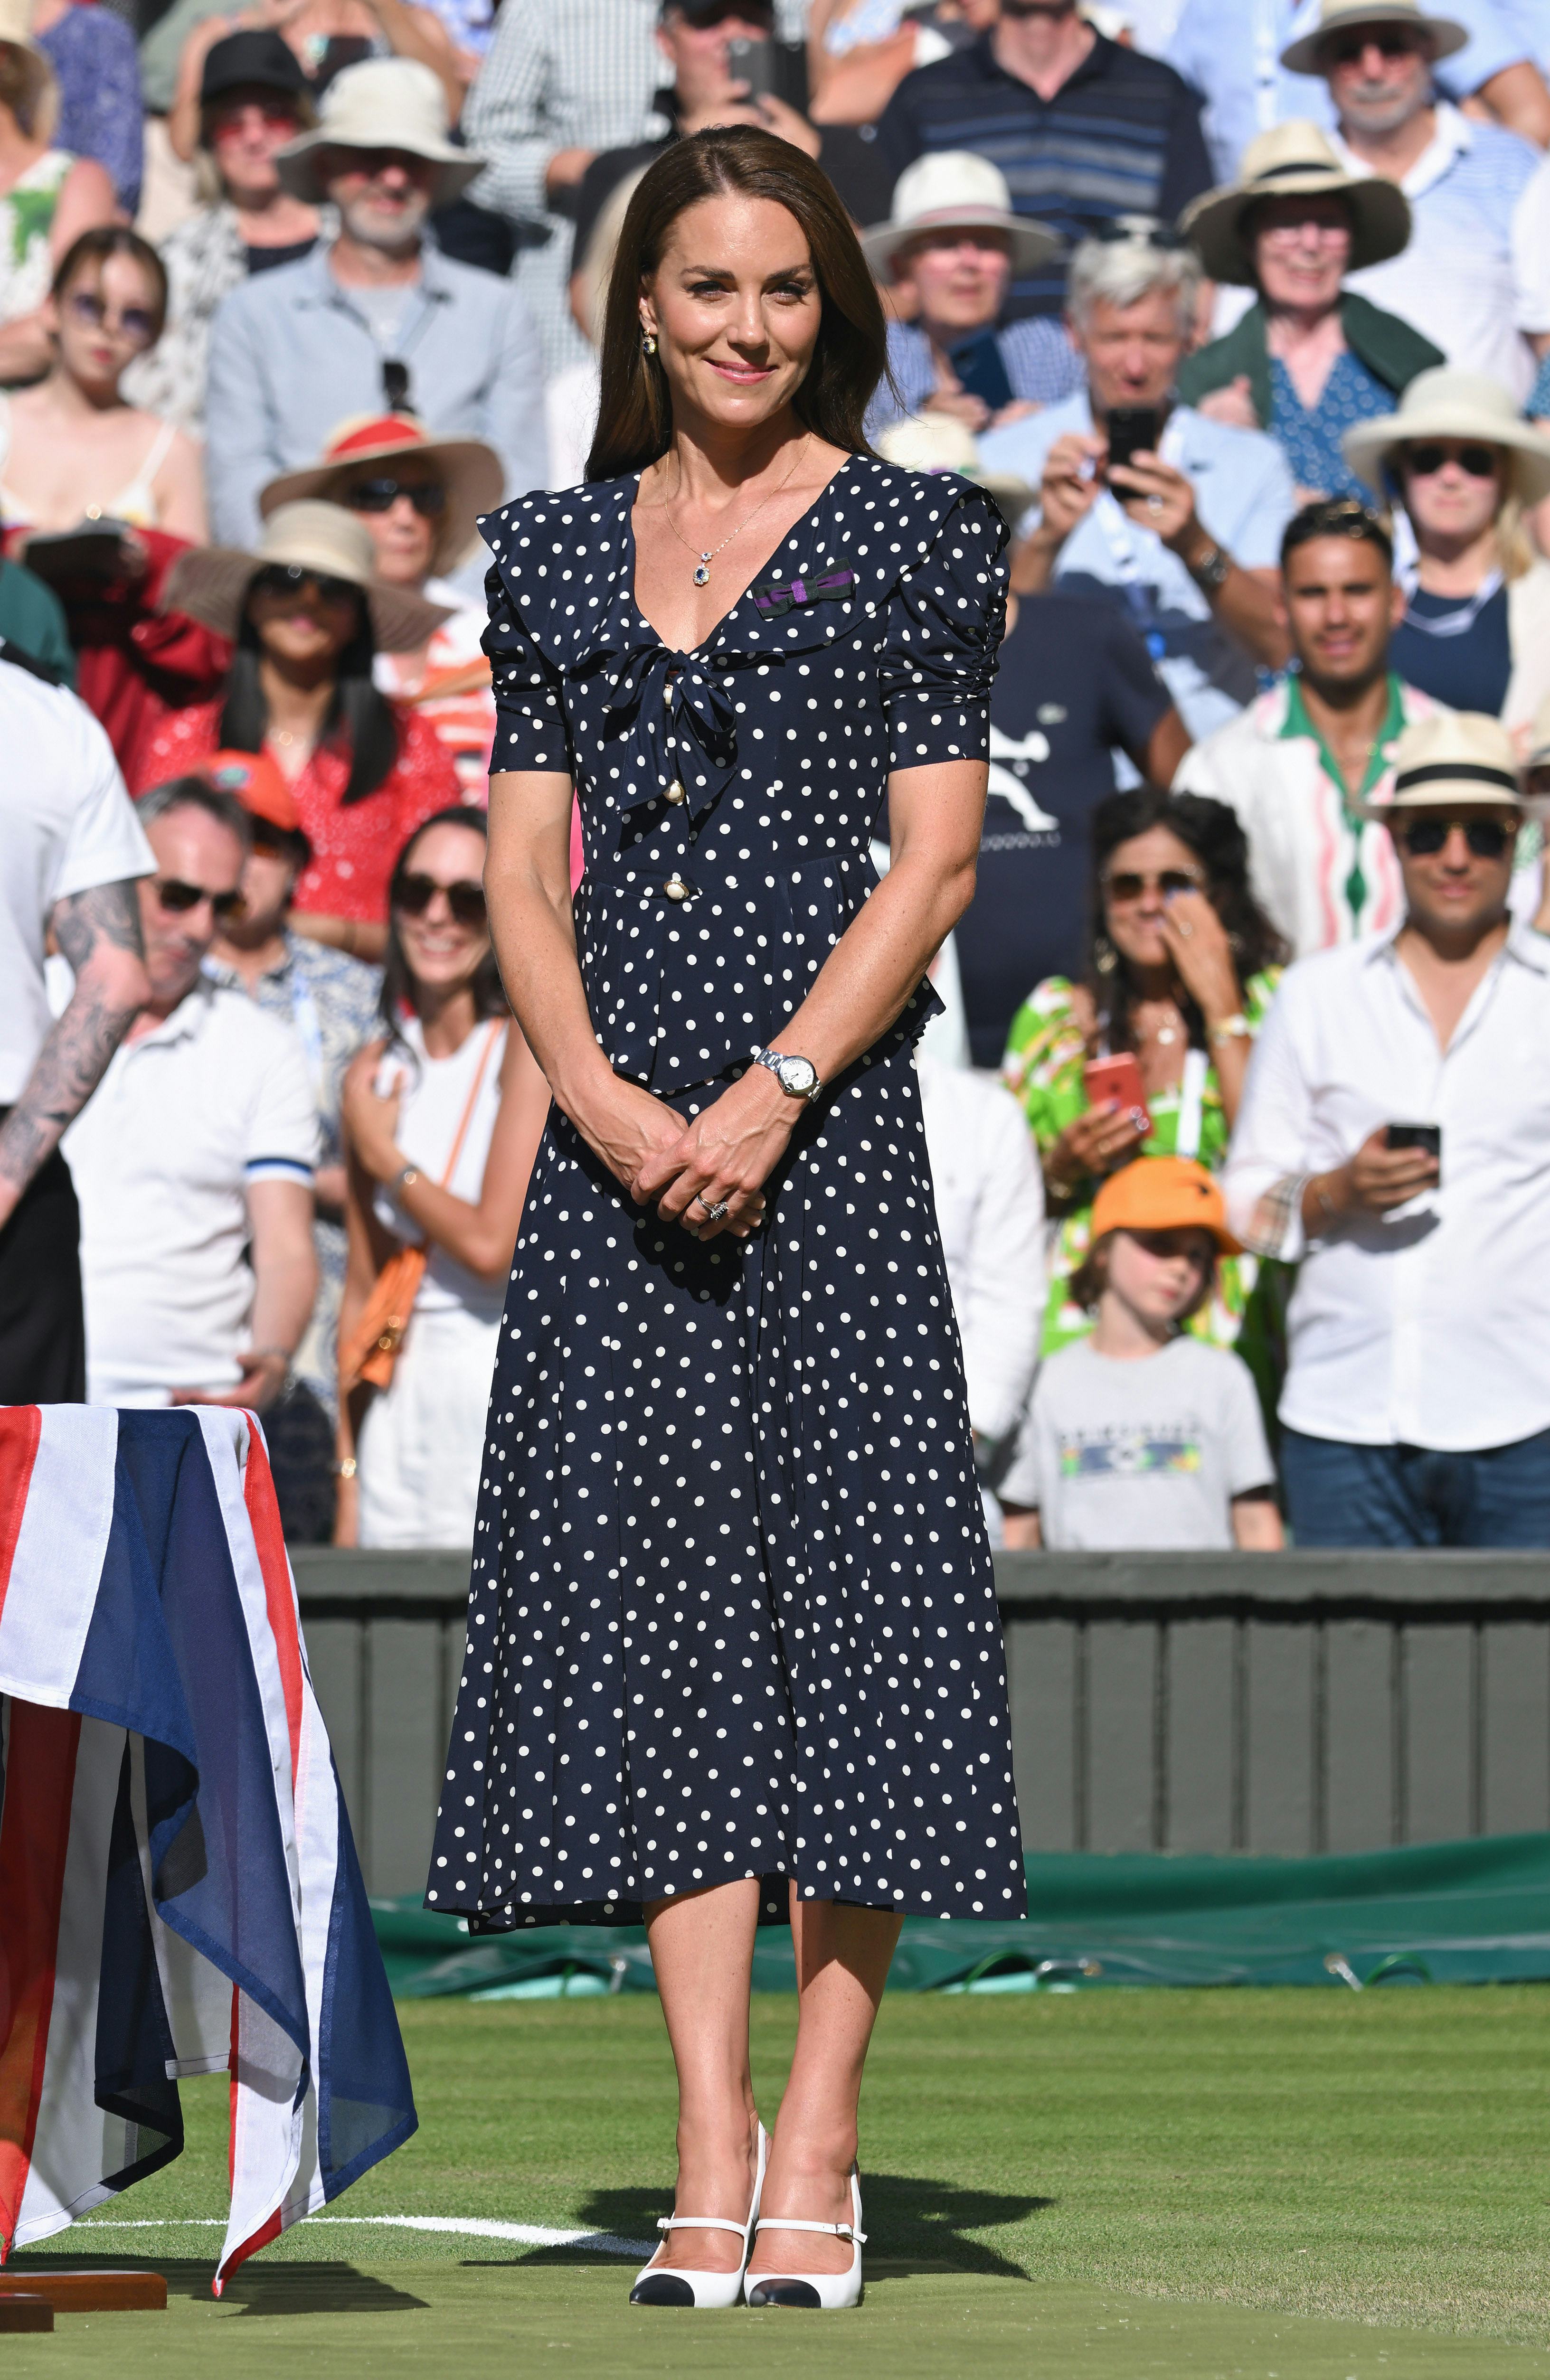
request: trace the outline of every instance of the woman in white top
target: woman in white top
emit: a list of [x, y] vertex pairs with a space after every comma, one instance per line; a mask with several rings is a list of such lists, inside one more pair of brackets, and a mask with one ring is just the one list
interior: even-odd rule
[[154, 249], [126, 226], [111, 225], [86, 231], [73, 243], [60, 265], [42, 314], [53, 350], [53, 365], [43, 381], [11, 396], [1, 500], [6, 527], [41, 533], [63, 531], [97, 517], [160, 530], [197, 544], [207, 538], [200, 450], [186, 434], [127, 403], [119, 383], [130, 362], [154, 346], [164, 325], [167, 298], [166, 273]]
[[427, 1262], [388, 1387], [358, 1389], [341, 1403], [341, 1487], [337, 1542], [377, 1547], [471, 1546], [486, 1409], [504, 1293], [530, 1172], [548, 1110], [549, 1089], [507, 1010], [492, 949], [482, 890], [486, 832], [483, 813], [461, 807], [436, 815], [411, 837], [394, 868], [383, 1002], [385, 1033], [355, 1059], [344, 1085], [348, 1256], [340, 1321], [340, 1348], [348, 1346], [382, 1267], [404, 1246], [425, 1246]]

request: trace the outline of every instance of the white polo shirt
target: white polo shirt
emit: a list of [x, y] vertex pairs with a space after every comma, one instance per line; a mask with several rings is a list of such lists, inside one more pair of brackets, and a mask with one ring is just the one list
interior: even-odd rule
[[246, 1344], [254, 1279], [247, 1259], [249, 1184], [269, 1178], [311, 1184], [318, 1148], [318, 1119], [303, 1051], [294, 1029], [244, 996], [201, 979], [169, 1019], [116, 1051], [96, 1093], [64, 1138], [80, 1207], [90, 1402], [125, 1405], [163, 1405], [173, 1388], [229, 1388], [241, 1377], [236, 1356]]
[[44, 937], [49, 916], [56, 901], [94, 887], [153, 873], [155, 864], [103, 727], [73, 694], [0, 659], [0, 1105], [13, 1104], [24, 1089], [51, 1022], [44, 979]]

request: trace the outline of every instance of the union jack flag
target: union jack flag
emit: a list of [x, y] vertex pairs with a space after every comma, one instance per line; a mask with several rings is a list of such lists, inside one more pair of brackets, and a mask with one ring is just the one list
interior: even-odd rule
[[312, 1692], [263, 1438], [251, 1416], [214, 1407], [153, 1412], [18, 1406], [0, 1412], [0, 2254], [41, 2240], [178, 2155], [184, 2142], [177, 2078], [222, 2070], [230, 2073], [230, 2213], [214, 2290], [245, 2258], [340, 2192], [417, 2127], [406, 2059], [324, 1727]]

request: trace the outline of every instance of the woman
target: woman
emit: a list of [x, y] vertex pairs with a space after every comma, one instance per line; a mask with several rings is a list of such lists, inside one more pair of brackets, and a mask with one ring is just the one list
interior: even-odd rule
[[[870, 458], [860, 425], [885, 352], [883, 317], [859, 247], [826, 178], [799, 149], [740, 126], [684, 139], [650, 165], [627, 213], [606, 311], [600, 419], [586, 491], [523, 496], [489, 520], [497, 731], [488, 881], [501, 975], [557, 1104], [535, 1166], [497, 1356], [462, 1683], [427, 1898], [479, 1931], [643, 1913], [680, 2085], [678, 2215], [636, 2301], [721, 2305], [750, 2301], [849, 2306], [860, 2290], [856, 2110], [863, 2058], [903, 1911], [1020, 1916], [1025, 1901], [1000, 1640], [910, 1047], [935, 1005], [923, 976], [970, 890], [985, 785], [986, 697], [1002, 622], [1004, 528], [982, 493]], [[749, 2078], [747, 1992], [760, 1913], [791, 1918], [799, 1994], [797, 2053], [768, 2157]], [[568, 853], [573, 783], [582, 808], [588, 870], [573, 925]], [[886, 792], [893, 866], [877, 884], [867, 844]]]
[[477, 540], [476, 519], [498, 502], [504, 481], [501, 462], [492, 448], [476, 440], [438, 438], [407, 414], [351, 419], [333, 431], [318, 465], [282, 475], [262, 490], [259, 510], [266, 518], [283, 504], [315, 497], [354, 512], [372, 536], [377, 580], [451, 607], [451, 614], [413, 651], [377, 654], [376, 683], [397, 702], [412, 706], [430, 722], [451, 759], [467, 799], [485, 803], [495, 717], [489, 666], [481, 643], [487, 616], [482, 607], [470, 606], [446, 576], [469, 556]]
[[348, 1257], [339, 1327], [340, 1350], [348, 1352], [378, 1273], [403, 1246], [424, 1246], [427, 1260], [388, 1386], [358, 1388], [340, 1405], [341, 1495], [336, 1542], [371, 1547], [462, 1547], [472, 1543], [485, 1415], [505, 1285], [532, 1160], [548, 1110], [548, 1088], [506, 1011], [484, 910], [485, 820], [481, 810], [454, 807], [426, 822], [398, 855], [389, 893], [390, 922], [381, 1005], [384, 1034], [357, 1055], [344, 1083]]
[[31, 31], [31, 0], [0, 0], [0, 385], [13, 385], [35, 379], [48, 369], [51, 358], [42, 310], [59, 261], [84, 230], [112, 222], [116, 204], [113, 183], [103, 164], [52, 145], [60, 100], [54, 72]]
[[[272, 25], [299, 65], [307, 91], [316, 102], [341, 70], [372, 57], [401, 56], [430, 66], [442, 84], [451, 123], [457, 119], [467, 87], [451, 37], [435, 12], [413, 0], [292, 0], [272, 18]], [[177, 82], [166, 126], [173, 153], [186, 164], [196, 155], [201, 129], [203, 68], [213, 45], [235, 30], [241, 20], [221, 14], [191, 26], [179, 53]]]
[[266, 522], [255, 552], [207, 548], [184, 553], [169, 574], [165, 601], [233, 639], [237, 648], [224, 698], [176, 712], [152, 737], [132, 789], [197, 768], [218, 749], [268, 751], [293, 792], [313, 858], [298, 883], [292, 921], [299, 930], [374, 963], [385, 950], [387, 888], [393, 856], [418, 824], [458, 800], [457, 775], [429, 721], [384, 698], [373, 681], [378, 650], [415, 650], [446, 616], [445, 608], [376, 579], [371, 537], [362, 523], [332, 504], [305, 502], [283, 506]]
[[1385, 413], [1418, 374], [1445, 361], [1442, 354], [1408, 323], [1343, 287], [1349, 273], [1399, 253], [1410, 243], [1410, 204], [1397, 183], [1346, 171], [1326, 135], [1312, 123], [1294, 119], [1262, 134], [1246, 147], [1238, 183], [1195, 200], [1181, 223], [1211, 279], [1256, 290], [1257, 297], [1230, 333], [1184, 360], [1177, 382], [1183, 401], [1232, 426], [1266, 429], [1282, 446], [1300, 491], [1300, 501], [1361, 491], [1340, 446], [1341, 432], [1352, 422]]
[[[1253, 1038], [1272, 998], [1286, 950], [1249, 891], [1247, 841], [1231, 809], [1213, 799], [1141, 785], [1105, 799], [1093, 818], [1093, 927], [1085, 982], [1053, 977], [1037, 985], [1011, 1026], [1003, 1074], [1028, 1116], [1040, 1152], [1049, 1206], [1058, 1220], [1044, 1337], [1045, 1354], [1089, 1332], [1092, 1318], [1068, 1286], [1090, 1249], [1092, 1201], [1104, 1178], [1141, 1152], [1197, 1159], [1214, 1172], [1221, 1168], [1239, 1105]], [[1251, 1301], [1265, 1271], [1252, 1257], [1227, 1256], [1218, 1266], [1214, 1293], [1188, 1324], [1198, 1336], [1241, 1351], [1265, 1384], [1272, 1319], [1261, 1287], [1251, 1327], [1245, 1329]], [[1150, 1128], [1145, 1134], [1113, 1098], [1090, 1104], [1084, 1071], [1094, 1060], [1129, 1050], [1138, 1058]]]
[[163, 329], [167, 298], [166, 273], [155, 250], [127, 226], [113, 225], [83, 232], [62, 260], [42, 314], [54, 358], [46, 379], [9, 398], [9, 440], [0, 499], [7, 527], [42, 534], [59, 532], [98, 518], [164, 531], [191, 544], [207, 535], [201, 457], [191, 439], [125, 401], [120, 382], [130, 361], [153, 347]]
[[1452, 709], [1495, 716], [1521, 740], [1550, 686], [1550, 565], [1532, 557], [1521, 516], [1550, 493], [1550, 444], [1518, 415], [1510, 395], [1497, 382], [1448, 369], [1425, 373], [1410, 387], [1397, 411], [1347, 432], [1346, 452], [1354, 470], [1381, 501], [1395, 507], [1397, 574], [1408, 596], [1406, 615], [1390, 643], [1390, 665], [1402, 678]]

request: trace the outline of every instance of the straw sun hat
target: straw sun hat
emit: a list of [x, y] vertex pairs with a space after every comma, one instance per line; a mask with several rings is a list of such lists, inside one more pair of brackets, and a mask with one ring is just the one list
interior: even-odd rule
[[327, 199], [320, 171], [323, 152], [341, 148], [404, 152], [439, 164], [442, 170], [432, 203], [440, 208], [455, 198], [483, 170], [485, 160], [449, 140], [446, 103], [440, 80], [429, 67], [411, 59], [390, 57], [367, 60], [345, 69], [331, 82], [322, 101], [318, 124], [275, 152], [280, 183], [289, 195], [316, 205]]
[[895, 186], [890, 219], [862, 233], [860, 246], [877, 280], [886, 285], [894, 279], [894, 258], [908, 243], [939, 230], [983, 227], [1007, 233], [1014, 274], [1026, 274], [1048, 261], [1063, 245], [1056, 234], [1014, 213], [1006, 176], [993, 162], [969, 151], [926, 152], [905, 170]]
[[1179, 225], [1213, 280], [1240, 285], [1254, 285], [1256, 277], [1250, 217], [1256, 205], [1279, 197], [1308, 194], [1341, 196], [1351, 218], [1350, 271], [1377, 263], [1402, 252], [1410, 238], [1411, 216], [1409, 201], [1397, 185], [1381, 177], [1352, 174], [1346, 168], [1324, 132], [1310, 120], [1291, 119], [1256, 137], [1244, 149], [1238, 181], [1203, 194], [1186, 210]]
[[885, 460], [927, 474], [957, 474], [982, 488], [1013, 528], [1037, 498], [1037, 490], [1020, 477], [983, 469], [976, 439], [964, 422], [946, 413], [928, 412], [901, 418], [879, 434], [875, 442], [877, 453]]
[[1312, 30], [1281, 52], [1279, 63], [1289, 72], [1319, 75], [1324, 71], [1320, 59], [1324, 44], [1333, 37], [1369, 25], [1400, 25], [1429, 34], [1433, 59], [1442, 59], [1465, 47], [1470, 37], [1466, 29], [1453, 20], [1424, 14], [1416, 0], [1322, 0], [1319, 20]]
[[439, 523], [431, 565], [433, 576], [451, 570], [474, 544], [478, 516], [494, 510], [500, 503], [504, 486], [502, 465], [494, 449], [477, 440], [435, 437], [418, 418], [406, 414], [351, 416], [333, 429], [317, 464], [278, 475], [262, 489], [259, 500], [260, 513], [266, 520], [282, 506], [305, 499], [319, 499], [343, 506], [347, 488], [358, 476], [413, 455], [433, 462], [448, 497]]
[[1550, 441], [1521, 419], [1507, 388], [1486, 376], [1439, 366], [1418, 375], [1405, 391], [1395, 412], [1356, 424], [1343, 435], [1343, 451], [1352, 468], [1385, 504], [1393, 494], [1390, 480], [1397, 450], [1405, 444], [1437, 439], [1474, 442], [1507, 450], [1509, 489], [1526, 507], [1550, 495]]
[[307, 500], [282, 505], [270, 516], [253, 552], [222, 548], [190, 548], [177, 557], [167, 577], [162, 609], [185, 612], [229, 638], [236, 638], [253, 577], [269, 565], [294, 567], [350, 583], [365, 593], [377, 646], [386, 651], [412, 651], [423, 645], [440, 624], [452, 615], [449, 609], [406, 589], [385, 585], [373, 576], [374, 551], [369, 531], [356, 516], [335, 504]]
[[1441, 807], [1487, 807], [1524, 814], [1527, 808], [1520, 790], [1518, 759], [1509, 735], [1497, 720], [1481, 713], [1444, 713], [1417, 721], [1404, 729], [1394, 748], [1394, 791], [1391, 798], [1361, 804], [1364, 816], [1382, 823], [1395, 814]]

